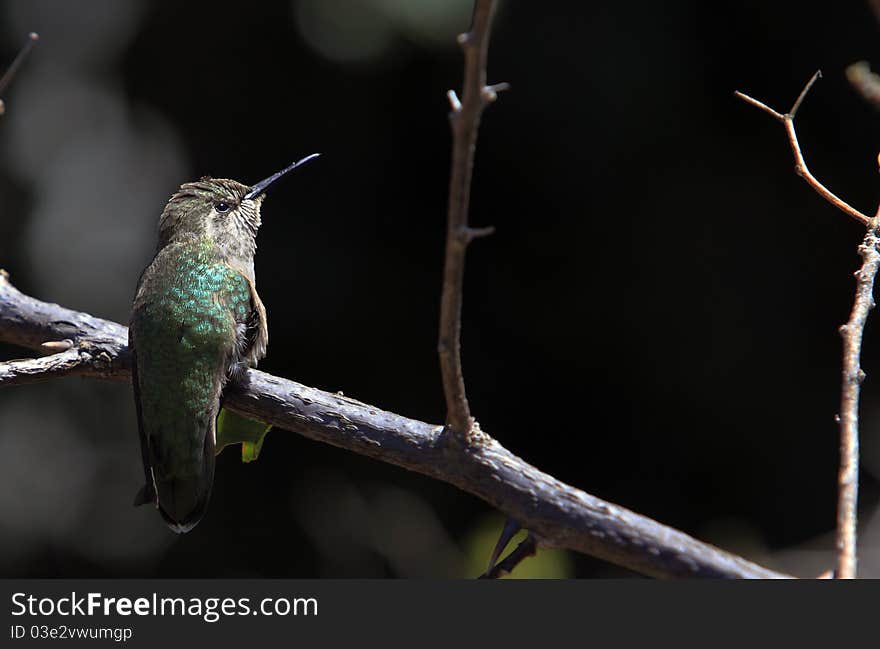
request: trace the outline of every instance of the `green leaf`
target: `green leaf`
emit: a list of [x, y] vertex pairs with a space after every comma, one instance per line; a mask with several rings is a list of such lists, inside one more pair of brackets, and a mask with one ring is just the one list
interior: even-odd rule
[[251, 419], [223, 408], [218, 417], [216, 427], [217, 434], [216, 453], [219, 454], [226, 446], [234, 444], [241, 444], [242, 461], [246, 463], [256, 460], [259, 454], [266, 435], [273, 426], [263, 422]]

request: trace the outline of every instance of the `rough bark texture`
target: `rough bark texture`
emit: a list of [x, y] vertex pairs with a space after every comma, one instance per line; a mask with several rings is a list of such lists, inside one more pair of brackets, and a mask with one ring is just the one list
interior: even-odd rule
[[842, 579], [855, 579], [857, 574], [857, 515], [859, 458], [858, 417], [860, 386], [866, 376], [860, 366], [861, 347], [865, 326], [870, 310], [874, 308], [873, 289], [880, 262], [880, 217], [874, 218], [858, 251], [864, 261], [860, 269], [855, 273], [857, 288], [852, 311], [848, 322], [839, 329], [843, 340], [843, 353], [840, 419], [841, 439], [838, 510], [836, 541], [838, 556], [836, 576]]
[[468, 221], [472, 175], [478, 130], [482, 111], [495, 95], [486, 88], [486, 71], [491, 24], [495, 8], [494, 0], [478, 0], [475, 5], [471, 29], [458, 37], [465, 57], [462, 97], [460, 103], [453, 90], [448, 94], [452, 107], [450, 121], [453, 143], [451, 159], [447, 229], [439, 328], [438, 349], [442, 380], [447, 407], [447, 423], [452, 433], [465, 444], [470, 443], [474, 425], [466, 395], [461, 359], [461, 318], [466, 250], [472, 238], [491, 232], [491, 228], [480, 230], [470, 228]]
[[[305, 436], [442, 480], [481, 498], [528, 528], [543, 546], [565, 548], [595, 556], [650, 576], [666, 577], [782, 578], [787, 577], [701, 542], [681, 532], [568, 486], [516, 457], [488, 435], [476, 429], [469, 447], [451, 441], [443, 426], [410, 419], [340, 395], [328, 393], [252, 369], [243, 382], [227, 389], [224, 405], [233, 410]], [[26, 296], [13, 287], [4, 275], [0, 275], [0, 341], [42, 351], [46, 341], [70, 341], [71, 347], [52, 356], [26, 361], [0, 362], [0, 386], [26, 375], [28, 383], [70, 374], [127, 382], [130, 378], [127, 327]], [[565, 425], [546, 417], [546, 426]], [[64, 350], [66, 344], [51, 346]]]

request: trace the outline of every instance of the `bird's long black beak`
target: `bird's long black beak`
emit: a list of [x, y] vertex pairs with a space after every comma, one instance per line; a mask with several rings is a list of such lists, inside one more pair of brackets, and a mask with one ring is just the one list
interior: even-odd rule
[[268, 187], [281, 177], [303, 164], [318, 157], [320, 153], [314, 153], [303, 158], [293, 163], [284, 169], [257, 183], [251, 187], [249, 192], [244, 197], [245, 200], [257, 198], [266, 191]]

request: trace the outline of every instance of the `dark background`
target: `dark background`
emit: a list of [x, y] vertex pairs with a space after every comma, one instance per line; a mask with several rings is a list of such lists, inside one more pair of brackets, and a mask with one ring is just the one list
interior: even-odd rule
[[[483, 116], [471, 207], [473, 225], [496, 225], [497, 235], [474, 244], [468, 257], [463, 324], [463, 360], [471, 406], [481, 425], [515, 453], [570, 484], [771, 566], [809, 576], [831, 567], [836, 500], [840, 342], [836, 329], [849, 315], [862, 230], [797, 179], [782, 126], [732, 96], [740, 88], [784, 112], [817, 67], [824, 73], [796, 122], [810, 168], [828, 187], [868, 214], [877, 203], [878, 115], [848, 86], [843, 69], [861, 58], [880, 64], [878, 25], [865, 2], [818, 8], [761, 2], [519, 3], [501, 4], [490, 50], [489, 80], [513, 85]], [[7, 115], [0, 119], [0, 261], [20, 289], [41, 298], [125, 322], [137, 275], [151, 257], [159, 211], [179, 183], [207, 174], [254, 182], [302, 155], [319, 150], [324, 156], [273, 188], [264, 206], [256, 266], [260, 294], [269, 312], [270, 347], [261, 369], [427, 421], [442, 422], [444, 411], [436, 348], [450, 142], [445, 90], [460, 87], [463, 64], [454, 37], [469, 25], [470, 2], [372, 0], [227, 2], [0, 1], [1, 60], [10, 60], [29, 29], [42, 39], [6, 97]], [[501, 523], [486, 504], [447, 485], [275, 429], [256, 464], [242, 465], [234, 448], [221, 454], [210, 512], [193, 532], [177, 539], [152, 511], [129, 507], [141, 477], [129, 388], [73, 379], [0, 392], [0, 576], [469, 576], [480, 570]], [[873, 320], [867, 327], [863, 408], [862, 575], [880, 576], [880, 540], [873, 524], [880, 471], [880, 352]], [[524, 574], [597, 576], [627, 573], [586, 557], [548, 554]]]

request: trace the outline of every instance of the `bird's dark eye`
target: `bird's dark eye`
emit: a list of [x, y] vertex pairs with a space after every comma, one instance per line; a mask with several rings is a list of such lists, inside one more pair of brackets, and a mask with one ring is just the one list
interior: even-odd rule
[[231, 209], [231, 205], [229, 203], [222, 201], [215, 203], [215, 208], [217, 212], [221, 213], [225, 213]]

